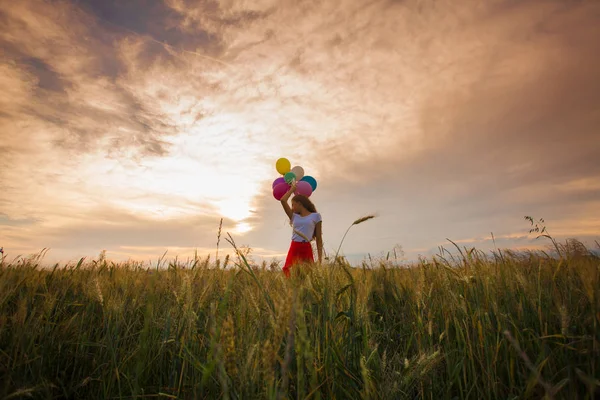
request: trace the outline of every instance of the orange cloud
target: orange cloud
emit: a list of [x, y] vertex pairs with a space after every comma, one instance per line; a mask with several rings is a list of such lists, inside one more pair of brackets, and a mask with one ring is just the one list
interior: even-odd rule
[[[317, 177], [320, 187], [313, 197], [325, 218], [326, 241], [335, 248], [349, 219], [377, 210], [383, 216], [347, 239], [349, 248], [370, 252], [406, 241], [406, 248], [427, 248], [449, 237], [483, 238], [490, 230], [516, 246], [519, 238], [510, 235], [522, 225], [522, 215], [537, 214], [556, 222], [559, 235], [598, 235], [600, 227], [585, 220], [599, 211], [598, 120], [600, 58], [593, 40], [600, 32], [594, 17], [600, 6], [595, 3], [473, 1], [424, 3], [420, 1], [334, 2], [200, 2], [169, 0], [138, 8], [135, 1], [42, 2], [26, 0], [1, 4], [0, 61], [0, 157], [2, 245], [28, 250], [50, 244], [87, 251], [133, 245], [162, 246], [184, 249], [203, 244], [190, 240], [196, 232], [182, 221], [193, 220], [209, 229], [222, 214], [239, 234], [243, 233], [255, 246], [278, 255], [285, 251], [290, 233], [279, 222], [281, 212], [270, 196], [270, 181], [276, 177], [273, 162], [284, 155]], [[142, 229], [159, 229], [159, 225], [175, 236], [154, 238]], [[103, 222], [121, 219], [119, 234]], [[87, 225], [92, 233], [85, 244], [79, 239]]]

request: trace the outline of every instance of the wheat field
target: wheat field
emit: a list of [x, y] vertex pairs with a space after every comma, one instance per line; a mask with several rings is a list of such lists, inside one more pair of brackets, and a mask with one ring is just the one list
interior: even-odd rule
[[499, 251], [489, 254], [466, 248], [454, 257], [448, 251], [410, 266], [399, 266], [384, 258], [354, 269], [342, 257], [320, 266], [297, 268], [292, 279], [286, 280], [281, 272], [250, 264], [242, 254], [223, 263], [197, 259], [186, 265], [174, 262], [163, 268], [148, 268], [136, 263], [115, 264], [101, 258], [72, 265], [42, 268], [39, 257], [1, 264], [0, 275], [0, 392], [1, 398], [138, 399], [154, 398], [195, 399], [598, 399], [600, 368], [600, 258], [571, 242], [563, 244], [560, 258], [542, 253]]

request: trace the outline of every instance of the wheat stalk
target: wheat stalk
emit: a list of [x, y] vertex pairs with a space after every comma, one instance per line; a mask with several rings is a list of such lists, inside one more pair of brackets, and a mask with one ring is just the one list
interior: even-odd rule
[[102, 305], [104, 305], [104, 297], [103, 297], [99, 281], [97, 275], [95, 278], [95, 287], [98, 300], [101, 304]]
[[234, 326], [232, 317], [229, 315], [224, 321], [222, 327], [221, 339], [222, 341], [222, 348], [224, 351], [225, 362], [225, 366], [227, 373], [231, 376], [235, 376], [237, 373], [236, 357], [235, 334]]
[[216, 256], [216, 261], [218, 264], [219, 251], [219, 247], [221, 234], [222, 230], [223, 218], [221, 218], [217, 235], [217, 239]]
[[357, 219], [350, 225], [343, 236], [343, 237], [339, 245], [334, 258], [334, 263], [337, 259], [338, 255], [346, 236], [351, 228], [356, 225], [360, 224], [376, 217], [376, 215], [368, 215]]
[[548, 398], [551, 400], [554, 398], [554, 391], [553, 387], [542, 378], [540, 373], [536, 367], [531, 361], [528, 356], [520, 347], [518, 343], [507, 329], [503, 333], [512, 346], [513, 346], [517, 353], [524, 362], [526, 366], [536, 378], [539, 383], [544, 389]]

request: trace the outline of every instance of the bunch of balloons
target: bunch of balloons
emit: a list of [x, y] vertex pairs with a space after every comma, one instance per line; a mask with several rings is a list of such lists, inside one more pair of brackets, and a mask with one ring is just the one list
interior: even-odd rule
[[276, 163], [276, 169], [282, 176], [274, 180], [272, 185], [273, 191], [273, 195], [276, 200], [280, 200], [290, 189], [293, 182], [296, 182], [296, 190], [295, 194], [301, 194], [310, 197], [317, 187], [317, 180], [311, 176], [304, 175], [304, 169], [298, 165], [292, 168], [289, 160], [285, 158], [279, 158]]

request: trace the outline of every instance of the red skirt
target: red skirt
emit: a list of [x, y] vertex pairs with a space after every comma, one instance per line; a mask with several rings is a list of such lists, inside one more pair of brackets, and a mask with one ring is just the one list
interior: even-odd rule
[[290, 276], [290, 270], [293, 265], [299, 263], [310, 263], [314, 262], [313, 251], [312, 247], [310, 242], [298, 242], [292, 241], [288, 252], [283, 270], [284, 274], [288, 277]]

